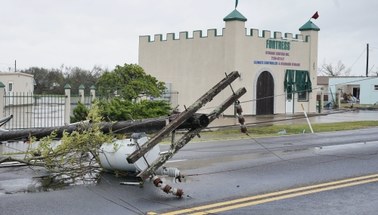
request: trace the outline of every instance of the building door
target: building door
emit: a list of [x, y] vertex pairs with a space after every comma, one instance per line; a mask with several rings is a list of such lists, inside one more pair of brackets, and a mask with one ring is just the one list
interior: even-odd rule
[[293, 114], [294, 112], [294, 106], [293, 108], [294, 102], [294, 98], [293, 100], [294, 94], [292, 93], [287, 93], [286, 96], [286, 113], [289, 114]]
[[256, 86], [256, 115], [265, 115], [274, 114], [273, 110], [274, 108], [274, 83], [272, 75], [267, 71], [264, 71], [259, 75]]
[[353, 96], [357, 98], [358, 99], [360, 99], [360, 88], [358, 87], [359, 88], [354, 87], [353, 90]]

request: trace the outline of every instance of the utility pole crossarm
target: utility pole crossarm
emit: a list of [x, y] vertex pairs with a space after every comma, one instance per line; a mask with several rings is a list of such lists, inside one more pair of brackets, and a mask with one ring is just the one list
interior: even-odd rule
[[128, 156], [127, 161], [130, 163], [134, 163], [152, 148], [159, 143], [162, 139], [179, 126], [195, 113], [208, 102], [210, 101], [225, 88], [237, 78], [240, 77], [239, 73], [236, 71], [234, 71], [218, 83], [201, 97], [189, 107], [184, 112], [180, 113], [178, 117], [172, 121], [155, 135], [143, 145], [142, 145], [140, 149], [134, 152]]

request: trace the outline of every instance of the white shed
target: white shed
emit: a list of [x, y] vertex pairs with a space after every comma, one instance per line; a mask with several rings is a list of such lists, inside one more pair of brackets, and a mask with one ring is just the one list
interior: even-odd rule
[[12, 94], [13, 92], [18, 93], [33, 93], [34, 89], [34, 76], [30, 74], [23, 73], [17, 72], [0, 72], [0, 82], [4, 83], [6, 94]]

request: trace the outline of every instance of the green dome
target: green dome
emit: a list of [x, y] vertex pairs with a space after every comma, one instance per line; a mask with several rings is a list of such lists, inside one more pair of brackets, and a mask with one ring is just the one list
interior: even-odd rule
[[245, 21], [243, 22], [247, 21], [247, 17], [246, 19], [240, 12], [235, 9], [234, 11], [233, 11], [222, 20], [227, 21], [236, 21], [234, 20], [241, 21]]
[[302, 26], [299, 30], [302, 31], [320, 31], [320, 28], [314, 24], [310, 19], [307, 23]]

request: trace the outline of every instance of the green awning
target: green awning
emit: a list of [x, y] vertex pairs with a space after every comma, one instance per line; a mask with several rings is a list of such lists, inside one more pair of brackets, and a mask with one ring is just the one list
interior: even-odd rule
[[296, 72], [296, 82], [297, 92], [312, 92], [311, 80], [310, 79], [308, 71], [304, 71], [298, 70]]
[[295, 90], [294, 83], [295, 85], [294, 80], [294, 75], [295, 71], [293, 70], [286, 70], [284, 84], [284, 91], [288, 93], [286, 94], [292, 94]]
[[297, 92], [312, 92], [312, 84], [310, 78], [309, 72], [308, 71], [300, 70], [286, 70], [285, 74], [284, 87], [285, 92], [289, 94]]

